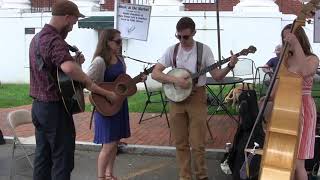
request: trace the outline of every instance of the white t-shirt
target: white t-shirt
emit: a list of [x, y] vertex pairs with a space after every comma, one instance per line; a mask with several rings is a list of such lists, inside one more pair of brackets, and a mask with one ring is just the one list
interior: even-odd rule
[[[197, 49], [196, 42], [195, 40], [193, 46], [191, 50], [187, 51], [182, 48], [180, 44], [179, 45], [177, 54], [176, 61], [177, 68], [183, 68], [188, 70], [192, 73], [196, 73], [197, 71]], [[207, 45], [203, 44], [203, 52], [202, 57], [201, 68], [199, 69], [202, 69], [211, 65], [215, 63], [214, 57], [212, 52], [210, 48]], [[173, 67], [173, 56], [175, 45], [171, 45], [166, 51], [161, 58], [160, 57], [159, 63], [166, 67]], [[204, 86], [206, 83], [206, 74], [204, 74], [199, 77], [198, 81], [197, 86]]]

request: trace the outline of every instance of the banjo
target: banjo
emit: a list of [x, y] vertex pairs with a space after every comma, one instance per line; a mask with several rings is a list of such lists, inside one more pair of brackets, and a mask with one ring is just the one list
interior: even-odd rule
[[[188, 74], [189, 76], [188, 80], [191, 85], [195, 79], [204, 74], [216, 68], [221, 65], [226, 63], [230, 61], [231, 57], [228, 57], [228, 58], [221, 61], [213, 64], [203, 69], [198, 72], [191, 74], [188, 70], [181, 68], [175, 68], [169, 71], [167, 74], [171, 76], [178, 77], [186, 77]], [[188, 98], [192, 92], [193, 86], [189, 86], [188, 88], [184, 89], [178, 86], [176, 86], [172, 83], [167, 83], [163, 84], [163, 89], [165, 94], [168, 99], [174, 102], [181, 102]], [[248, 49], [244, 49], [240, 52], [234, 55], [236, 56], [247, 55], [250, 53], [255, 53], [256, 51], [256, 47], [250, 45]]]

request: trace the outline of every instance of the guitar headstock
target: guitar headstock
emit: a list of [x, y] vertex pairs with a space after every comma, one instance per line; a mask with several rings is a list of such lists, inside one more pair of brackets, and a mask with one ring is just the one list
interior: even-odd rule
[[72, 52], [78, 52], [80, 50], [74, 45], [75, 46], [68, 45], [69, 50]]
[[144, 71], [142, 73], [146, 75], [148, 75], [152, 72], [154, 67], [156, 66], [154, 64], [153, 66], [147, 69], [148, 68], [144, 68]]
[[255, 47], [251, 45], [251, 47], [250, 45], [247, 49], [243, 49], [239, 54], [240, 55], [248, 55], [250, 53], [255, 53], [257, 49], [255, 48], [257, 47]]

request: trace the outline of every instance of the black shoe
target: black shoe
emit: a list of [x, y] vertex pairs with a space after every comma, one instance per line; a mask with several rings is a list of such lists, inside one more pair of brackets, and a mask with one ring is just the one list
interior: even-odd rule
[[0, 132], [0, 145], [5, 144], [5, 142], [1, 129]]

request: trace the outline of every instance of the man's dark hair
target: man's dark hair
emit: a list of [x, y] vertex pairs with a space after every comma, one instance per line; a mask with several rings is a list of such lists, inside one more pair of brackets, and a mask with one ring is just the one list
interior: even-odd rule
[[195, 32], [195, 24], [193, 20], [189, 17], [182, 17], [178, 22], [176, 26], [176, 30], [179, 32], [185, 29], [191, 29], [193, 33], [194, 30]]

